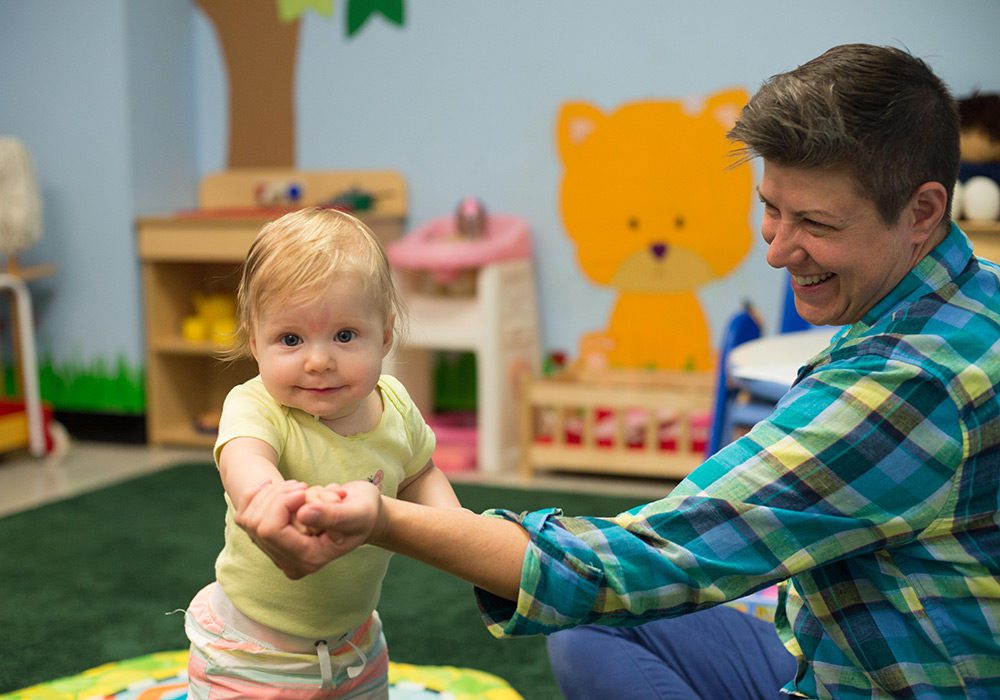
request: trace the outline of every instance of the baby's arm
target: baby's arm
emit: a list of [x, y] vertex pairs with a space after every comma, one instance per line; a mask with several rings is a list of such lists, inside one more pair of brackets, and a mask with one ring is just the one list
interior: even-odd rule
[[450, 483], [444, 473], [434, 465], [432, 461], [428, 461], [427, 465], [417, 474], [407, 479], [401, 484], [396, 498], [439, 508], [458, 508], [462, 507]]
[[223, 485], [238, 513], [242, 513], [265, 484], [280, 484], [284, 479], [277, 468], [277, 454], [269, 444], [260, 439], [248, 437], [239, 437], [231, 440], [222, 447], [219, 456], [219, 470]]
[[[422, 470], [401, 483], [397, 493], [397, 498], [437, 508], [462, 508], [460, 503], [446, 476], [430, 461], [429, 461]], [[334, 483], [326, 486], [309, 486], [306, 491], [305, 506], [317, 505], [324, 509], [326, 504], [340, 504], [344, 498], [343, 486]], [[323, 530], [303, 524], [296, 513], [295, 524], [301, 531], [311, 535], [319, 535]], [[360, 518], [364, 521], [369, 516], [365, 514]]]
[[255, 438], [242, 437], [233, 439], [224, 445], [219, 456], [219, 469], [223, 484], [236, 510], [235, 521], [261, 550], [291, 579], [298, 579], [318, 570], [333, 558], [333, 545], [328, 536], [310, 536], [299, 530], [295, 515], [306, 500], [306, 485], [301, 482], [284, 479], [276, 467], [277, 455], [267, 443]]

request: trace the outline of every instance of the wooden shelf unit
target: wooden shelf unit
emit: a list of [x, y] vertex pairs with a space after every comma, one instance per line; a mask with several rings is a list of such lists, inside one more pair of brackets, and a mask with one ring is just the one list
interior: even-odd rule
[[144, 217], [137, 221], [139, 258], [141, 262], [146, 341], [146, 423], [149, 443], [157, 445], [212, 446], [215, 436], [195, 429], [196, 419], [202, 413], [220, 410], [226, 394], [233, 386], [253, 376], [257, 369], [252, 361], [223, 362], [216, 357], [221, 347], [208, 342], [192, 343], [183, 338], [180, 331], [183, 318], [193, 313], [193, 293], [235, 292], [240, 265], [260, 228], [277, 214], [214, 216], [210, 211], [254, 207], [254, 190], [260, 182], [283, 180], [300, 182], [304, 192], [302, 206], [317, 204], [355, 186], [377, 194], [375, 208], [359, 215], [385, 244], [402, 236], [406, 212], [406, 186], [401, 174], [390, 171], [307, 171], [258, 169], [223, 172], [206, 177], [201, 186], [199, 199], [202, 210], [199, 214]]
[[975, 254], [995, 262], [1000, 262], [1000, 221], [983, 221], [957, 220], [957, 224], [969, 237], [973, 244]]

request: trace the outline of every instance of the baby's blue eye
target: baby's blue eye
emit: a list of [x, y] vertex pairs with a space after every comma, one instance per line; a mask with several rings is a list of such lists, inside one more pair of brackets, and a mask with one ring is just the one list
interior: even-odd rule
[[283, 345], [287, 347], [294, 347], [298, 345], [302, 342], [300, 337], [294, 334], [286, 334], [280, 337], [279, 342]]
[[339, 330], [335, 335], [336, 341], [342, 343], [346, 343], [352, 340], [356, 337], [356, 333], [351, 330]]

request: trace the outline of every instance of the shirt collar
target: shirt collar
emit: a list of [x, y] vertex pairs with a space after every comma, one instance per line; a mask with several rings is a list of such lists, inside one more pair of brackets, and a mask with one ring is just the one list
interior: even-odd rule
[[868, 328], [885, 318], [902, 305], [910, 303], [938, 290], [955, 279], [968, 264], [972, 256], [972, 247], [970, 241], [956, 224], [952, 221], [948, 235], [910, 270], [891, 292], [873, 306], [856, 325]]

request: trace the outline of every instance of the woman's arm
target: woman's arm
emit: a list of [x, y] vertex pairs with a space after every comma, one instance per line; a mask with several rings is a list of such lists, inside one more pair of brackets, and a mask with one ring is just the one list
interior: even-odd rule
[[478, 515], [461, 508], [439, 508], [381, 495], [376, 487], [366, 481], [356, 481], [335, 488], [341, 499], [335, 504], [305, 504], [297, 515], [307, 525], [334, 534], [331, 541], [340, 551], [337, 556], [367, 543], [417, 559], [465, 580], [508, 600], [517, 600], [522, 566], [529, 539], [527, 532], [517, 524], [506, 520]]
[[[949, 485], [961, 456], [962, 439], [940, 440], [948, 432], [961, 433], [955, 406], [914, 367], [885, 367], [884, 359], [867, 371], [826, 369], [806, 379], [784, 399], [773, 416], [700, 467], [665, 498], [612, 517], [566, 517], [552, 511], [484, 517], [458, 511], [437, 510], [398, 500], [384, 499], [353, 483], [340, 487], [343, 499], [323, 510], [307, 510], [302, 516], [337, 539], [347, 535], [344, 551], [366, 542], [408, 555], [467, 580], [508, 601], [520, 596], [533, 603], [494, 617], [502, 634], [545, 633], [578, 622], [612, 624], [619, 620], [687, 612], [703, 605], [722, 602], [836, 560], [906, 542], [936, 517], [951, 492]], [[841, 407], [823, 420], [816, 420], [817, 404]], [[869, 408], [878, 397], [887, 415], [874, 414]], [[910, 401], [886, 400], [887, 390]], [[911, 450], [900, 448], [899, 435], [905, 435]], [[919, 406], [925, 421], [913, 414]], [[936, 446], [929, 458], [926, 445]], [[530, 532], [531, 556], [526, 556]]]

